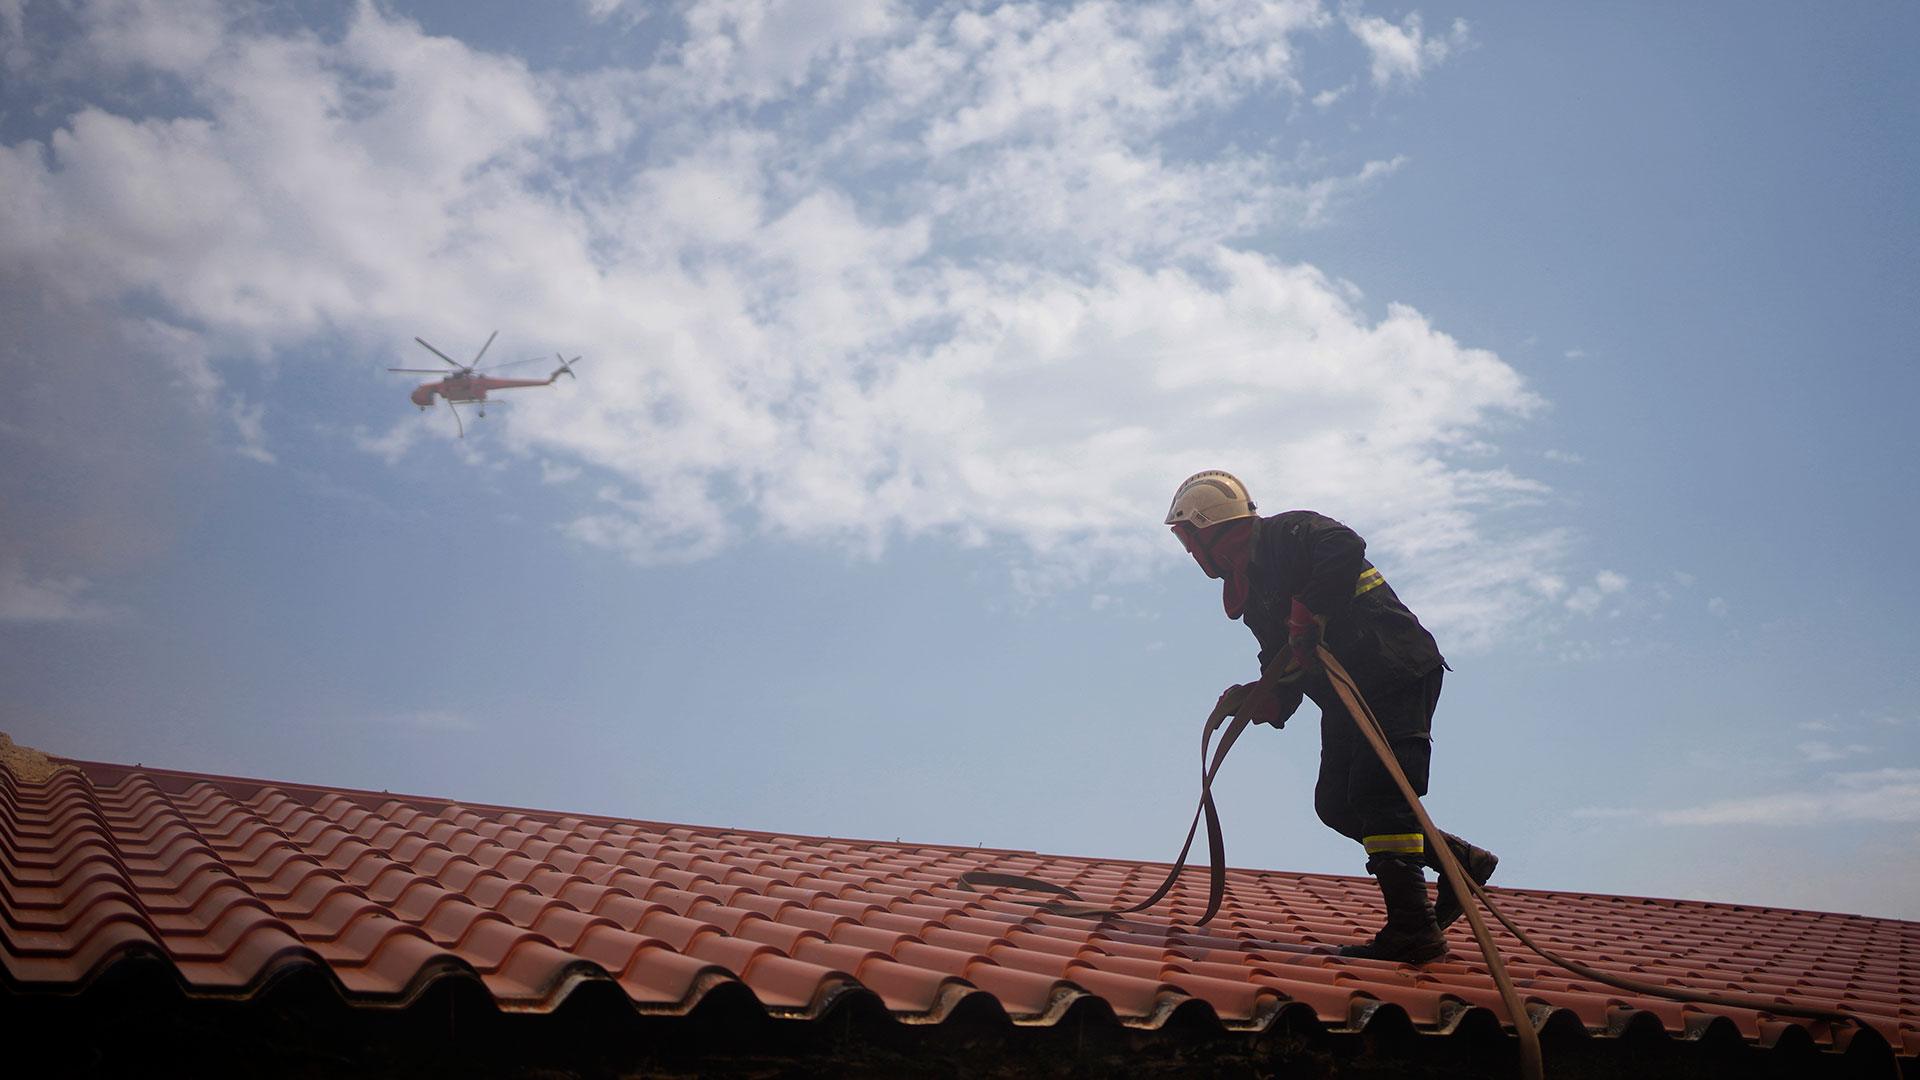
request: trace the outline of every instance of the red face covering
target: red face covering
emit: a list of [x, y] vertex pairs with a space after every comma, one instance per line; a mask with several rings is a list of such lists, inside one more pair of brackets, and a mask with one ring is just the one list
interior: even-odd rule
[[1223, 580], [1223, 607], [1229, 618], [1241, 618], [1250, 593], [1250, 580], [1246, 574], [1252, 532], [1250, 519], [1238, 519], [1201, 529], [1184, 524], [1174, 526], [1174, 532], [1207, 576]]

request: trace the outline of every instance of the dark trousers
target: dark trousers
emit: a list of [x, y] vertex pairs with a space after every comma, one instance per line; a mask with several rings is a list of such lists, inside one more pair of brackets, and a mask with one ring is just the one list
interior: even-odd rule
[[[1422, 833], [1416, 815], [1341, 700], [1327, 686], [1325, 694], [1312, 694], [1321, 711], [1322, 758], [1315, 790], [1315, 810], [1324, 824], [1357, 842], [1383, 835], [1409, 835]], [[1440, 694], [1444, 669], [1438, 666], [1426, 676], [1377, 688], [1362, 687], [1362, 694], [1379, 723], [1398, 763], [1417, 795], [1427, 794], [1430, 753], [1430, 725]]]

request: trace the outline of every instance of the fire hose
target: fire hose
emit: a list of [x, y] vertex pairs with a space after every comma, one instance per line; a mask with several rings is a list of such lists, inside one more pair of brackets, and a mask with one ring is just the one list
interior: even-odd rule
[[[1433, 850], [1441, 864], [1442, 879], [1458, 899], [1520, 1042], [1520, 1074], [1527, 1080], [1540, 1080], [1544, 1071], [1538, 1035], [1486, 924], [1473, 900], [1477, 899], [1521, 944], [1552, 964], [1590, 980], [1641, 995], [1814, 1019], [1871, 1031], [1863, 1021], [1849, 1013], [1736, 993], [1712, 993], [1650, 983], [1603, 971], [1546, 950], [1501, 911], [1484, 888], [1467, 875], [1447, 843], [1434, 843]], [[1201, 797], [1187, 836], [1166, 880], [1143, 901], [1121, 908], [1086, 905], [1069, 889], [1031, 877], [986, 871], [964, 873], [957, 882], [960, 888], [1005, 887], [1062, 894], [1071, 903], [1055, 900], [1031, 904], [1050, 913], [1072, 917], [1102, 917], [1143, 912], [1164, 898], [1182, 873], [1202, 820], [1206, 822], [1211, 866], [1208, 904], [1196, 926], [1207, 924], [1218, 912], [1226, 892], [1223, 835], [1210, 788], [1230, 748], [1248, 724], [1244, 717], [1235, 717], [1209, 758], [1210, 740], [1235, 703], [1223, 699], [1208, 718], [1203, 734]], [[1427, 837], [1441, 836], [1394, 756], [1378, 722], [1355, 682], [1323, 644], [1317, 655], [1338, 697], [1408, 802]], [[1258, 680], [1254, 692], [1290, 681], [1277, 662]], [[1901, 1073], [1896, 1059], [1893, 1075]]]

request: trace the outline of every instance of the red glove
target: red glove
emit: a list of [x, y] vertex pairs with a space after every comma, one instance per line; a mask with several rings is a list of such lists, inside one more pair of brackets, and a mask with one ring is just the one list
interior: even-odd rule
[[1295, 666], [1305, 673], [1319, 670], [1320, 664], [1317, 651], [1324, 638], [1324, 617], [1315, 615], [1296, 596], [1292, 601], [1287, 627], [1289, 636], [1288, 648], [1292, 654]]
[[1220, 704], [1228, 706], [1223, 714], [1241, 717], [1252, 723], [1267, 724], [1281, 729], [1298, 707], [1300, 700], [1299, 693], [1282, 695], [1269, 688], [1262, 689], [1256, 682], [1229, 687], [1221, 696]]
[[1252, 692], [1235, 715], [1255, 724], [1269, 724], [1277, 729], [1282, 727], [1294, 710], [1285, 708], [1279, 696], [1269, 688]]
[[1232, 716], [1237, 714], [1255, 684], [1237, 684], [1228, 688], [1220, 695], [1215, 711], [1224, 716]]

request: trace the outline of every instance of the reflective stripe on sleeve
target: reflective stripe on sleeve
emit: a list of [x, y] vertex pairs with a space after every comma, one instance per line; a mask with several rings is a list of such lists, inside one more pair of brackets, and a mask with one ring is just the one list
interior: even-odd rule
[[1362, 841], [1368, 854], [1385, 853], [1410, 854], [1417, 855], [1424, 853], [1424, 834], [1414, 834], [1378, 834], [1364, 837]]
[[1353, 595], [1357, 597], [1380, 585], [1384, 584], [1384, 578], [1377, 568], [1369, 567], [1358, 577], [1355, 591]]

